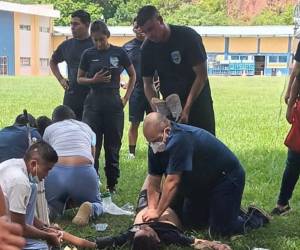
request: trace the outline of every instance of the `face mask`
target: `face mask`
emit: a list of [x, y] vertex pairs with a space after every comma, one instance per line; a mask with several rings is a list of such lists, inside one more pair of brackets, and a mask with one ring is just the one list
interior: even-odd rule
[[154, 154], [156, 154], [158, 152], [164, 152], [166, 148], [166, 144], [163, 142], [152, 142], [151, 141], [150, 146], [152, 149]]
[[[164, 152], [166, 149], [166, 143], [164, 142], [165, 140], [164, 141], [165, 135], [165, 129], [164, 132], [162, 141], [158, 142], [152, 142], [150, 143], [150, 147], [151, 147], [155, 155], [158, 152]], [[167, 136], [168, 138], [168, 135]]]
[[38, 184], [40, 181], [37, 175], [37, 166], [36, 169], [36, 174], [34, 177], [30, 172], [29, 175], [29, 180], [31, 183]]

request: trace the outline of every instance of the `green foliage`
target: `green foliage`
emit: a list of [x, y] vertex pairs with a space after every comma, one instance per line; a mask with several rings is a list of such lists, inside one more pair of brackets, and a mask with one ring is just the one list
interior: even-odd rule
[[110, 18], [114, 17], [115, 14], [118, 8], [122, 3], [126, 3], [128, 1], [124, 0], [94, 0], [93, 2], [99, 5], [103, 8], [103, 10], [102, 15], [103, 13], [104, 20], [108, 20]]
[[293, 14], [294, 6], [292, 5], [288, 5], [283, 9], [280, 8], [276, 9], [266, 9], [260, 13], [260, 14], [255, 17], [252, 23], [254, 25], [292, 25], [293, 23]]
[[91, 1], [87, 0], [79, 0], [75, 1], [71, 0], [44, 0], [44, 2], [53, 4], [55, 9], [59, 10], [61, 12], [61, 16], [60, 18], [55, 20], [55, 25], [57, 25], [68, 26], [70, 22], [70, 16], [73, 11], [81, 9], [85, 10], [91, 14], [91, 18], [92, 20], [96, 20], [102, 18], [102, 14], [103, 8], [98, 4], [92, 3]]
[[241, 18], [237, 19], [227, 16], [227, 0], [221, 0], [147, 0], [79, 0], [75, 1], [69, 0], [9, 0], [13, 2], [28, 3], [52, 3], [56, 9], [61, 10], [61, 18], [55, 21], [55, 25], [69, 25], [70, 17], [71, 12], [78, 9], [84, 9], [90, 12], [93, 20], [103, 18], [110, 25], [130, 25], [137, 13], [138, 9], [145, 5], [153, 5], [157, 7], [166, 22], [174, 24], [191, 25], [289, 25], [293, 24], [293, 5], [265, 8], [262, 12], [250, 20]]
[[168, 23], [188, 25], [229, 25], [229, 19], [226, 15], [226, 6], [223, 0], [219, 0], [213, 1], [209, 0], [207, 1], [202, 1], [198, 3], [194, 4], [187, 4], [181, 5], [179, 9], [176, 10], [167, 16], [165, 18]]

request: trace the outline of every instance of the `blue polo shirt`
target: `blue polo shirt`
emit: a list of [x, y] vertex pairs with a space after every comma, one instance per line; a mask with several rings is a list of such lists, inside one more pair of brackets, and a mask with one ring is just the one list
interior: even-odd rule
[[237, 168], [241, 167], [239, 162], [235, 155], [219, 140], [211, 134], [205, 130], [191, 126], [171, 122], [172, 129], [166, 143], [166, 150], [161, 153], [154, 154], [151, 148], [148, 152], [148, 170], [150, 175], [177, 174], [182, 174], [181, 186], [186, 195], [195, 195], [199, 192], [207, 191], [214, 187], [226, 174]]
[[[29, 146], [27, 130], [26, 126], [13, 125], [13, 126], [6, 127], [1, 130], [0, 131], [0, 163], [6, 160], [13, 158], [23, 158], [26, 151]], [[41, 137], [37, 129], [33, 128], [30, 128], [31, 133], [31, 137], [34, 138], [34, 136], [37, 140], [41, 140]]]

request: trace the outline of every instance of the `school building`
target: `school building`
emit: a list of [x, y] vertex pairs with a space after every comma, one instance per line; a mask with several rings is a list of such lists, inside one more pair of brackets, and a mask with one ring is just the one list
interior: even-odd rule
[[59, 11], [53, 9], [52, 5], [26, 5], [0, 1], [0, 71], [0, 75], [49, 75], [49, 59], [53, 50], [52, 43], [53, 23], [53, 19], [59, 17], [60, 15]]
[[[264, 75], [268, 76], [283, 75], [288, 75], [291, 62], [299, 40], [294, 38], [294, 26], [199, 26], [193, 27], [201, 36], [208, 55], [208, 73], [211, 75]], [[121, 46], [134, 37], [132, 27], [109, 27], [111, 34], [110, 43]], [[54, 27], [53, 42], [53, 48], [57, 47], [62, 41], [71, 37], [71, 32], [69, 27]]]
[[[208, 58], [208, 74], [213, 75], [288, 75], [291, 62], [299, 40], [294, 38], [294, 26], [198, 26], [192, 28], [196, 30], [201, 36], [207, 52]], [[0, 28], [1, 32], [0, 41], [0, 75], [50, 75], [49, 62], [52, 53], [61, 42], [72, 37], [70, 27], [53, 26], [53, 20], [60, 15], [59, 11], [53, 9], [52, 5], [26, 5], [0, 1]], [[109, 27], [111, 34], [110, 43], [121, 46], [134, 37], [132, 27], [126, 26], [118, 26], [114, 27]]]

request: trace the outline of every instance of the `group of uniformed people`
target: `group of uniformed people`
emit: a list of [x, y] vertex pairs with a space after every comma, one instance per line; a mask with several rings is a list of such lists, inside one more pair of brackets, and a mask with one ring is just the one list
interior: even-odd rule
[[[55, 180], [62, 174], [57, 173], [58, 164], [89, 166], [94, 163], [97, 173], [99, 168], [99, 157], [103, 143], [105, 154], [105, 173], [107, 180], [107, 188], [111, 193], [115, 192], [120, 175], [119, 156], [124, 126], [124, 107], [129, 100], [129, 119], [131, 123], [129, 131], [129, 157], [134, 159], [139, 125], [144, 117], [144, 112], [148, 113], [143, 124], [143, 133], [149, 144], [148, 153], [148, 173], [139, 198], [137, 217], [133, 228], [120, 238], [98, 239], [97, 248], [113, 245], [121, 245], [128, 240], [134, 243], [134, 249], [155, 249], [162, 243], [173, 243], [194, 246], [197, 242], [213, 249], [230, 249], [225, 245], [185, 238], [179, 231], [181, 222], [187, 228], [197, 228], [208, 227], [210, 235], [229, 236], [244, 233], [251, 229], [256, 229], [270, 222], [270, 217], [261, 209], [251, 205], [247, 210], [240, 209], [245, 181], [245, 172], [236, 156], [219, 140], [215, 137], [215, 122], [212, 97], [207, 72], [207, 56], [200, 35], [189, 27], [166, 24], [156, 8], [152, 6], [144, 6], [138, 12], [133, 24], [133, 29], [136, 37], [125, 44], [122, 48], [109, 43], [110, 32], [103, 21], [97, 20], [90, 25], [90, 15], [84, 10], [75, 11], [71, 16], [71, 27], [73, 38], [64, 41], [53, 53], [50, 63], [51, 70], [65, 91], [63, 106], [58, 107], [63, 117], [45, 130], [45, 136], [53, 147], [58, 147], [58, 156], [53, 153], [50, 161], [45, 153], [39, 155], [39, 148], [31, 148], [26, 154], [25, 161], [18, 161], [19, 169], [27, 169], [32, 181], [36, 175], [41, 180], [49, 170], [56, 174]], [[173, 93], [178, 95], [182, 109], [178, 122], [157, 112], [152, 98], [158, 97], [157, 78], [159, 82], [159, 92], [164, 100]], [[71, 143], [65, 143], [58, 139], [67, 134], [66, 128], [83, 130], [82, 138], [87, 137], [87, 144], [81, 148], [95, 147], [93, 160], [83, 156], [76, 147], [76, 132], [65, 137], [65, 141], [73, 139]], [[292, 194], [284, 195], [282, 190], [280, 201], [273, 213], [280, 214], [289, 210], [288, 200]], [[120, 76], [125, 68], [129, 77], [124, 96], [120, 97]], [[63, 77], [57, 65], [65, 60], [68, 68], [68, 79]], [[289, 100], [289, 108], [294, 104], [297, 81], [291, 82], [292, 96]], [[4, 192], [4, 197], [10, 197], [5, 181], [0, 176], [0, 184]], [[102, 202], [96, 198], [94, 207], [84, 206], [82, 210], [90, 209], [89, 214]], [[5, 171], [3, 166], [9, 165], [6, 161], [0, 165], [0, 174]], [[170, 213], [176, 214], [167, 220], [163, 217]], [[76, 157], [68, 151], [69, 147], [76, 152]], [[42, 174], [41, 169], [42, 165], [49, 167]], [[156, 224], [159, 221], [175, 226]], [[295, 158], [295, 154], [289, 153], [289, 159]], [[102, 213], [102, 207], [98, 207], [98, 216]], [[49, 243], [53, 243], [54, 239], [45, 238]], [[172, 232], [176, 232], [176, 237], [171, 237]], [[291, 172], [291, 166], [285, 171]], [[177, 235], [183, 241], [176, 240]], [[49, 135], [56, 133], [51, 139]], [[8, 203], [8, 211], [12, 207]], [[21, 214], [25, 211], [23, 206]]]

